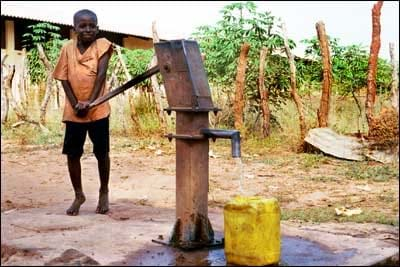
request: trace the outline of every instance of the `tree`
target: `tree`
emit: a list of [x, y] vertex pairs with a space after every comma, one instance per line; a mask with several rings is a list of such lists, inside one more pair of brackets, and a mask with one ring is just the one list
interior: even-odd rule
[[379, 1], [372, 7], [372, 39], [370, 49], [370, 55], [368, 63], [367, 88], [367, 96], [365, 104], [367, 120], [370, 127], [373, 119], [373, 109], [375, 101], [376, 95], [376, 82], [377, 64], [380, 46], [381, 45], [380, 40], [380, 30], [381, 32], [380, 19], [381, 9], [384, 1]]
[[285, 49], [289, 63], [290, 67], [290, 80], [291, 94], [293, 99], [295, 103], [299, 114], [300, 136], [301, 143], [300, 148], [302, 151], [304, 148], [304, 140], [307, 130], [304, 113], [303, 106], [301, 99], [297, 92], [297, 91], [296, 68], [294, 60], [294, 56], [291, 52], [288, 41], [285, 24], [283, 22], [282, 24], [282, 28], [284, 39], [284, 43]]
[[[346, 46], [340, 44], [340, 39], [331, 37], [327, 36], [331, 53], [333, 80], [333, 84], [332, 91], [341, 95], [350, 95], [367, 86], [368, 54], [365, 47], [359, 44], [355, 44]], [[300, 41], [307, 45], [305, 55], [312, 58], [312, 61], [306, 64], [302, 62], [296, 62], [298, 73], [299, 82], [308, 84], [321, 83], [323, 78], [323, 74], [321, 60], [321, 53], [317, 38], [307, 39]], [[385, 59], [378, 59], [378, 68], [376, 78], [377, 91], [381, 93], [385, 93], [390, 91], [391, 73], [391, 66]], [[316, 90], [320, 88], [319, 86], [311, 86]]]
[[259, 91], [261, 101], [260, 105], [262, 113], [263, 118], [262, 129], [262, 133], [264, 137], [265, 137], [269, 136], [270, 132], [270, 111], [268, 103], [269, 97], [268, 91], [265, 88], [265, 73], [264, 69], [265, 65], [265, 59], [268, 51], [266, 47], [263, 47], [260, 51], [259, 77], [259, 83], [258, 81]]
[[59, 33], [60, 27], [45, 22], [41, 22], [36, 24], [27, 26], [28, 32], [23, 35], [23, 46], [27, 49], [28, 53], [28, 60], [30, 77], [33, 84], [37, 84], [46, 79], [46, 71], [44, 63], [40, 60], [39, 53], [37, 45], [41, 45], [52, 66], [55, 66], [57, 60], [59, 56], [60, 50], [62, 46], [67, 40], [61, 39], [61, 35]]
[[[235, 82], [237, 68], [241, 45], [245, 42], [250, 45], [246, 75], [246, 79], [244, 93], [248, 111], [256, 113], [260, 113], [260, 96], [258, 88], [259, 64], [259, 52], [262, 47], [266, 47], [270, 51], [274, 51], [283, 47], [283, 40], [276, 26], [278, 19], [269, 12], [260, 13], [256, 11], [256, 6], [252, 1], [243, 3], [234, 3], [226, 6], [221, 10], [222, 18], [215, 26], [200, 26], [192, 36], [197, 40], [202, 51], [206, 56], [205, 66], [210, 83], [218, 85], [228, 96], [232, 94], [232, 86]], [[265, 70], [266, 74], [265, 87], [269, 92], [271, 103], [277, 106], [285, 99], [289, 97], [288, 89], [289, 85], [287, 78], [289, 74], [288, 68], [282, 68], [282, 64], [288, 64], [278, 58], [274, 57], [274, 60], [268, 60], [269, 65]], [[293, 41], [289, 39], [289, 44], [292, 49], [295, 45]], [[268, 78], [268, 73], [275, 73], [271, 79]]]
[[389, 48], [391, 61], [392, 71], [391, 95], [391, 98], [392, 106], [395, 110], [397, 114], [398, 117], [399, 113], [399, 90], [398, 67], [398, 63], [396, 62], [395, 47], [394, 43], [389, 43]]
[[325, 30], [325, 26], [323, 22], [319, 21], [316, 25], [318, 35], [318, 39], [320, 44], [322, 57], [323, 69], [323, 80], [322, 91], [321, 96], [320, 107], [317, 112], [318, 118], [319, 127], [328, 127], [328, 120], [330, 99], [332, 82], [332, 78], [331, 61], [328, 43], [326, 34]]
[[250, 47], [249, 43], [244, 43], [241, 47], [238, 66], [237, 69], [236, 83], [236, 87], [234, 105], [234, 115], [235, 121], [234, 121], [236, 130], [237, 129], [242, 129], [243, 125], [243, 118], [244, 98], [243, 94], [244, 90], [245, 82], [246, 67], [248, 54]]
[[28, 26], [31, 31], [23, 35], [24, 39], [24, 47], [29, 49], [28, 56], [29, 68], [30, 76], [32, 80], [32, 83], [38, 83], [46, 78], [46, 88], [44, 97], [40, 106], [40, 124], [45, 126], [46, 122], [45, 118], [46, 114], [46, 110], [52, 93], [53, 86], [55, 85], [57, 90], [56, 98], [59, 105], [59, 92], [58, 87], [52, 76], [53, 69], [58, 58], [61, 47], [65, 41], [61, 40], [61, 35], [56, 32], [61, 29], [57, 26], [43, 22]]

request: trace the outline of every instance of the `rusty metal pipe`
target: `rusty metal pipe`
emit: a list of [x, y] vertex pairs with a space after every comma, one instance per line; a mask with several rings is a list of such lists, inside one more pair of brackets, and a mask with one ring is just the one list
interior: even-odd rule
[[233, 158], [241, 157], [240, 136], [240, 132], [237, 130], [233, 130], [215, 129], [203, 128], [199, 130], [201, 134], [208, 138], [212, 138], [214, 140], [217, 138], [231, 139], [231, 143], [232, 155]]

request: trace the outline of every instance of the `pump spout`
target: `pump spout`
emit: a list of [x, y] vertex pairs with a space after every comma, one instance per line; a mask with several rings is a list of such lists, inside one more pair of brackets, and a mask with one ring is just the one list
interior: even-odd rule
[[214, 139], [218, 138], [231, 139], [231, 141], [232, 157], [237, 158], [237, 157], [241, 157], [240, 140], [240, 132], [237, 130], [232, 130], [216, 129], [202, 128], [201, 130], [200, 128], [200, 133], [205, 136], [205, 137]]

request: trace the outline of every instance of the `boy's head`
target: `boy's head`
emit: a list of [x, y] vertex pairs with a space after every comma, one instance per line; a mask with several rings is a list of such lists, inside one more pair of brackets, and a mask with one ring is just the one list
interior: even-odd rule
[[95, 13], [87, 9], [83, 9], [75, 13], [73, 19], [74, 25], [74, 29], [78, 35], [78, 39], [85, 43], [90, 43], [94, 41], [98, 32], [97, 17]]

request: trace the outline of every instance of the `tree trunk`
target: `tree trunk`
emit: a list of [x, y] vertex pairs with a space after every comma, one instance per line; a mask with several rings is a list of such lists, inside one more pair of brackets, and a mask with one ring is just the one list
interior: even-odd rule
[[380, 40], [380, 33], [381, 29], [380, 20], [381, 9], [384, 1], [379, 1], [372, 7], [372, 39], [370, 49], [370, 54], [368, 64], [367, 87], [367, 93], [365, 105], [366, 111], [366, 115], [368, 123], [370, 127], [373, 119], [373, 112], [376, 95], [376, 82], [377, 64], [380, 46], [381, 45]]
[[28, 96], [27, 92], [28, 84], [28, 70], [26, 53], [26, 49], [24, 47], [22, 51], [22, 56], [21, 71], [19, 83], [19, 89], [21, 98], [21, 102], [20, 103], [24, 110], [25, 108], [25, 111], [28, 107]]
[[53, 68], [48, 60], [43, 48], [40, 44], [37, 44], [38, 54], [39, 52], [39, 57], [45, 66], [46, 72], [47, 72], [46, 85], [45, 95], [40, 108], [40, 120], [39, 120], [42, 125], [46, 125], [46, 112], [49, 101], [51, 96], [52, 90], [52, 83], [53, 77], [52, 79]]
[[21, 108], [19, 104], [17, 103], [12, 94], [12, 84], [13, 78], [15, 74], [15, 66], [13, 65], [9, 71], [7, 76], [5, 80], [4, 87], [5, 94], [7, 101], [8, 105], [13, 108], [17, 118], [17, 119], [21, 121], [16, 123], [12, 126], [18, 125], [17, 126], [25, 122], [31, 123], [37, 126], [38, 126], [44, 131], [48, 132], [48, 129], [38, 122], [31, 119], [29, 119], [27, 114], [26, 109]]
[[7, 70], [7, 75], [5, 79], [4, 89], [5, 89], [6, 102], [9, 107], [12, 107], [18, 119], [21, 119], [25, 117], [23, 113], [19, 108], [17, 103], [13, 96], [12, 87], [13, 79], [15, 75], [15, 65], [12, 65], [8, 71]]
[[[122, 93], [116, 96], [117, 105], [116, 110], [117, 113], [122, 125], [123, 132], [126, 134], [126, 129], [127, 129], [126, 125], [127, 123], [125, 117], [125, 107], [126, 99], [124, 94], [125, 92]], [[121, 61], [117, 61], [116, 65], [112, 71], [111, 76], [109, 81], [107, 81], [107, 84], [109, 84], [110, 88], [116, 88], [118, 85], [118, 80], [117, 76], [120, 71], [122, 67]]]
[[59, 103], [59, 87], [58, 87], [56, 82], [53, 78], [53, 82], [52, 87], [54, 87], [53, 94], [54, 103], [52, 104], [54, 105], [53, 108], [54, 110], [58, 110], [60, 106]]
[[244, 99], [245, 76], [247, 64], [247, 60], [250, 47], [249, 43], [242, 44], [237, 69], [236, 82], [236, 86], [234, 103], [233, 107], [234, 111], [234, 124], [235, 128], [239, 130], [243, 128], [243, 121]]
[[262, 128], [262, 133], [264, 137], [266, 137], [270, 135], [270, 119], [269, 98], [269, 94], [268, 90], [266, 90], [264, 82], [265, 78], [264, 68], [265, 66], [265, 61], [268, 49], [264, 46], [260, 51], [259, 75], [259, 83], [258, 83], [261, 102], [260, 104], [263, 117]]
[[398, 70], [398, 66], [396, 60], [395, 50], [394, 43], [389, 43], [390, 54], [392, 69], [392, 75], [391, 94], [391, 102], [393, 107], [396, 111], [398, 116], [399, 116], [399, 89]]
[[296, 69], [293, 55], [291, 52], [288, 42], [286, 27], [284, 23], [282, 25], [282, 31], [283, 33], [285, 50], [289, 61], [290, 69], [290, 78], [291, 94], [296, 105], [299, 114], [300, 130], [301, 143], [301, 147], [303, 147], [305, 135], [307, 130], [306, 127], [305, 118], [303, 109], [303, 105], [299, 96], [297, 93], [296, 84]]
[[54, 81], [56, 94], [55, 95], [55, 108], [58, 109], [60, 108], [60, 92], [64, 90], [60, 88], [61, 86], [59, 81], [55, 80]]
[[[126, 101], [125, 92], [123, 92], [123, 93], [116, 96], [117, 106], [116, 110], [118, 115], [118, 118], [120, 118], [124, 134], [125, 133], [126, 133], [127, 126], [126, 128], [127, 123], [125, 117], [125, 105]], [[108, 83], [111, 89], [109, 90], [112, 90], [112, 88], [116, 88], [118, 85], [118, 80], [117, 76], [119, 72], [120, 72], [122, 67], [122, 63], [120, 59], [118, 62], [117, 60], [115, 67], [111, 73], [111, 77]], [[125, 75], [129, 75], [129, 73], [125, 72]], [[129, 99], [129, 92], [127, 92], [128, 96]]]
[[[163, 110], [162, 98], [161, 96], [162, 94], [160, 86], [157, 80], [157, 77], [158, 76], [154, 75], [150, 77], [152, 90], [156, 107], [156, 113], [157, 111], [159, 121], [163, 132], [165, 132], [167, 127], [166, 122], [166, 118], [165, 114]], [[157, 22], [153, 21], [152, 26], [153, 44], [159, 42], [160, 40], [158, 36], [157, 30], [156, 27], [156, 23]], [[157, 65], [157, 58], [155, 54], [154, 54], [148, 68], [149, 69], [154, 66]]]
[[1, 123], [3, 123], [7, 121], [8, 117], [9, 103], [5, 90], [6, 90], [5, 85], [5, 79], [4, 75], [5, 63], [4, 65], [5, 60], [8, 56], [7, 54], [3, 56], [1, 60]]
[[328, 118], [329, 112], [330, 100], [332, 81], [332, 71], [328, 40], [326, 35], [325, 26], [323, 22], [319, 21], [316, 26], [319, 42], [321, 49], [323, 68], [323, 79], [321, 99], [320, 103], [320, 107], [317, 111], [317, 115], [318, 119], [319, 127], [328, 127]]
[[[128, 92], [128, 99], [130, 110], [130, 116], [132, 120], [137, 127], [141, 127], [140, 126], [137, 113], [136, 110], [134, 100], [134, 96], [138, 94], [136, 88], [134, 88]], [[120, 46], [116, 46], [117, 55], [121, 66], [124, 72], [126, 77], [126, 81], [128, 81], [132, 79], [132, 77], [129, 72], [125, 63], [122, 56]], [[122, 93], [123, 95], [125, 94], [123, 93]]]
[[4, 80], [4, 88], [5, 102], [6, 110], [3, 121], [6, 122], [8, 121], [8, 116], [10, 107], [12, 104], [11, 105], [12, 97], [12, 82], [15, 72], [15, 66], [13, 65], [7, 72], [7, 74]]

